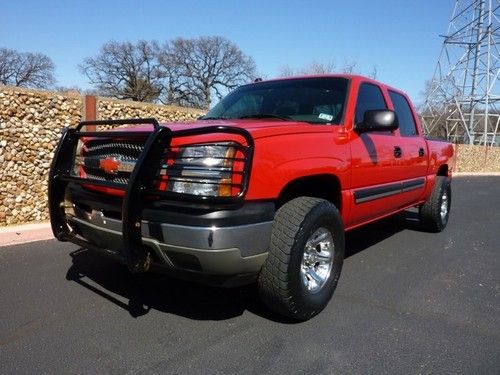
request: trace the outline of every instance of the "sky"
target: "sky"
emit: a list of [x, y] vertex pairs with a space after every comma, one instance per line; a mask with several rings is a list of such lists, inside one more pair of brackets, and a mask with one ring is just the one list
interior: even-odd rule
[[441, 35], [445, 33], [454, 5], [454, 0], [248, 0], [157, 0], [119, 0], [84, 1], [76, 0], [0, 0], [0, 46], [24, 52], [40, 52], [49, 56], [56, 65], [57, 86], [91, 88], [86, 79], [79, 71], [78, 66], [85, 57], [95, 56], [103, 44], [110, 40], [135, 42], [142, 39], [163, 42], [177, 37], [190, 38], [217, 35], [226, 37], [255, 60], [260, 76], [271, 78], [279, 75], [281, 67], [303, 68], [313, 61], [324, 62], [334, 61], [340, 68], [348, 62], [356, 61], [358, 72], [368, 76], [376, 65], [378, 80], [407, 92], [416, 103], [421, 102], [425, 81], [432, 77], [442, 45]]

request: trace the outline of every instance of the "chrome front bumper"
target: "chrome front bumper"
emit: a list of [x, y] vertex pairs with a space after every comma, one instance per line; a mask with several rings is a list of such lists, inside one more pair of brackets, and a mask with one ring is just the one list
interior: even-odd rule
[[[200, 227], [142, 221], [142, 239], [143, 245], [149, 248], [156, 256], [154, 260], [164, 266], [174, 269], [193, 271], [209, 275], [232, 276], [236, 275], [258, 273], [267, 256], [267, 251], [271, 237], [272, 221], [242, 225], [221, 227]], [[121, 220], [107, 217], [100, 211], [94, 210], [90, 213], [73, 205], [72, 209], [66, 209], [66, 219], [82, 237], [98, 247], [112, 251], [119, 255], [123, 244]]]

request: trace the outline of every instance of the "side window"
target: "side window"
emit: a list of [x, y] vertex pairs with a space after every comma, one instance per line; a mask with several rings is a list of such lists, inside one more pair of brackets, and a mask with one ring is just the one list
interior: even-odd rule
[[356, 105], [355, 118], [355, 124], [362, 122], [365, 111], [370, 110], [388, 109], [384, 99], [382, 92], [379, 87], [373, 84], [367, 83], [363, 83], [360, 87], [358, 94]]
[[413, 136], [417, 134], [416, 125], [413, 115], [413, 113], [405, 97], [402, 95], [392, 91], [389, 91], [389, 95], [393, 104], [395, 112], [398, 118], [400, 133], [403, 136]]

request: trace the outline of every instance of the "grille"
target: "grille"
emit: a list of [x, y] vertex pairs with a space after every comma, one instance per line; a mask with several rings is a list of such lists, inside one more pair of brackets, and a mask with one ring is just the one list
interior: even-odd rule
[[109, 157], [113, 156], [117, 157], [121, 157], [125, 159], [132, 159], [137, 160], [144, 147], [143, 143], [125, 141], [117, 142], [118, 141], [109, 142], [103, 141], [91, 141], [87, 143], [83, 151], [83, 156], [88, 157], [96, 156], [99, 157]]
[[[131, 170], [137, 161], [144, 148], [144, 142], [122, 141], [96, 140], [91, 140], [86, 143], [82, 150], [82, 162], [80, 163], [86, 178], [102, 181], [114, 182], [120, 184], [127, 185], [131, 174]], [[102, 166], [102, 162], [108, 159], [119, 161], [121, 165], [127, 165], [129, 170], [120, 170], [112, 172], [106, 170]]]

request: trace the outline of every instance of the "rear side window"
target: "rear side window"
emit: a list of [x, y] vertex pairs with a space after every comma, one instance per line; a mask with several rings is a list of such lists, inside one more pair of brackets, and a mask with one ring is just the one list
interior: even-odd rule
[[408, 102], [404, 96], [398, 93], [389, 90], [389, 95], [393, 104], [395, 112], [398, 118], [400, 133], [403, 136], [413, 136], [417, 134], [416, 125], [413, 114]]
[[362, 123], [365, 111], [370, 110], [377, 110], [388, 109], [384, 99], [382, 92], [378, 86], [373, 84], [367, 83], [363, 83], [360, 87], [358, 94], [356, 105], [355, 118], [355, 124]]

